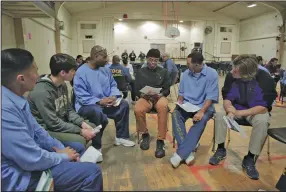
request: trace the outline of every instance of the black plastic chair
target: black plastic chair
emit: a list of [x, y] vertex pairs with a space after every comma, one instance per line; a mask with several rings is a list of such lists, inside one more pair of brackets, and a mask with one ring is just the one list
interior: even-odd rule
[[283, 143], [286, 144], [286, 127], [282, 127], [284, 128], [274, 128], [268, 129], [268, 135], [274, 139]]
[[128, 84], [126, 80], [126, 77], [124, 76], [115, 76], [113, 77], [117, 84], [117, 88], [123, 93], [125, 98], [124, 99], [128, 96], [125, 95], [128, 95]]

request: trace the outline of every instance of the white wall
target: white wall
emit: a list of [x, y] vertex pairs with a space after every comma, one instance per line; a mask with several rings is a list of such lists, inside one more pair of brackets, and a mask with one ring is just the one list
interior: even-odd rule
[[[30, 51], [33, 55], [38, 66], [39, 70], [38, 69], [39, 74], [50, 73], [49, 65], [50, 57], [56, 53], [55, 44], [55, 20], [51, 18], [36, 18], [32, 19], [24, 18], [22, 20], [24, 40], [25, 42], [25, 48]], [[63, 53], [72, 54], [72, 42], [71, 35], [72, 37], [71, 28], [71, 16], [69, 12], [63, 7], [59, 10], [58, 17], [59, 21], [64, 21], [64, 26], [65, 24], [64, 30], [61, 31], [61, 38], [60, 36], [61, 44], [61, 52]]]
[[56, 53], [55, 46], [55, 34], [54, 30], [51, 29], [35, 21], [35, 20], [24, 18], [23, 21], [23, 29], [25, 40], [25, 45], [26, 49], [30, 51], [33, 55], [38, 66], [39, 70], [38, 69], [39, 74], [49, 73], [50, 72], [49, 65], [49, 61], [51, 56]]
[[64, 22], [64, 30], [61, 30], [61, 52], [64, 53], [72, 55], [72, 39], [71, 22], [72, 22], [71, 19], [72, 18], [70, 13], [62, 6], [59, 10], [58, 14], [58, 18], [59, 20]]
[[[93, 9], [87, 10], [84, 12], [75, 13], [72, 17], [72, 51], [73, 55], [82, 54], [81, 43], [78, 37], [78, 23], [83, 22], [96, 22], [98, 31], [97, 34], [96, 44], [102, 45], [107, 47], [112, 43], [107, 39], [106, 30], [106, 22], [104, 18], [114, 18], [114, 47], [116, 52], [121, 52], [125, 47], [129, 50], [135, 49], [137, 54], [141, 49], [146, 52], [150, 47], [149, 43], [166, 43], [168, 50], [179, 56], [179, 42], [184, 40], [189, 48], [186, 50], [186, 54], [191, 51], [194, 42], [203, 42], [205, 51], [206, 51], [213, 55], [216, 55], [217, 39], [217, 33], [216, 31], [219, 24], [226, 24], [234, 25], [236, 29], [236, 37], [238, 34], [238, 22], [236, 19], [228, 17], [222, 14], [209, 11], [199, 7], [192, 6], [183, 1], [180, 5], [180, 11], [177, 13], [179, 20], [189, 21], [180, 24], [181, 32], [181, 36], [173, 41], [164, 36], [164, 27], [163, 25], [165, 17], [163, 15], [162, 2], [152, 2], [148, 3], [140, 2], [130, 2], [127, 4], [118, 2], [113, 5], [109, 5], [105, 8]], [[205, 37], [204, 32], [204, 28], [209, 25], [213, 25], [213, 32]], [[155, 29], [142, 29], [142, 27], [147, 21], [156, 25]], [[128, 13], [128, 21], [118, 22], [117, 18], [122, 18], [123, 13]], [[233, 54], [238, 53], [238, 46], [234, 46], [233, 50]], [[152, 40], [144, 40], [144, 33], [149, 35], [148, 39], [154, 39]], [[127, 29], [128, 27], [129, 31], [125, 33], [121, 32]], [[171, 14], [168, 19], [172, 19]], [[239, 39], [237, 37], [234, 43]], [[108, 30], [111, 29], [109, 24]], [[86, 57], [90, 54], [83, 55]], [[135, 41], [137, 42], [135, 47]]]
[[281, 16], [276, 12], [268, 13], [263, 15], [240, 22], [240, 27], [239, 50], [239, 54], [254, 54], [262, 56], [265, 61], [263, 62], [268, 62], [272, 57], [276, 57], [276, 51], [278, 47], [279, 41], [276, 41], [276, 37], [279, 35], [278, 26], [281, 26], [282, 22]]
[[15, 33], [14, 26], [14, 19], [11, 17], [2, 14], [1, 32], [1, 46], [2, 44], [1, 49], [14, 48], [16, 47]]
[[[179, 57], [180, 42], [186, 42], [187, 50], [190, 50], [191, 45], [195, 41], [202, 41], [202, 37], [196, 34], [198, 30], [194, 29], [190, 30], [191, 28], [191, 22], [184, 23], [179, 25], [180, 37], [174, 39], [165, 37], [165, 27], [162, 21], [126, 21], [122, 22], [116, 22], [114, 26], [114, 44], [115, 54], [121, 54], [126, 48], [129, 54], [133, 49], [138, 57], [140, 50], [146, 53], [150, 48], [150, 43], [161, 44], [166, 44], [166, 51], [170, 53], [173, 57]], [[147, 39], [144, 38], [146, 35]]]

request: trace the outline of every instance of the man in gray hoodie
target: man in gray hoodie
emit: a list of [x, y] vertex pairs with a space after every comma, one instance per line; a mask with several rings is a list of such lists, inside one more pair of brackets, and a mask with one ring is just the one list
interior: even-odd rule
[[32, 90], [28, 96], [28, 100], [33, 116], [36, 118], [37, 122], [49, 132], [51, 136], [61, 141], [68, 141], [79, 142], [86, 144], [87, 141], [92, 140], [92, 144], [95, 148], [100, 150], [96, 141], [96, 136], [93, 130], [96, 126], [96, 125], [85, 120], [74, 111], [68, 98], [68, 90], [65, 81], [70, 81], [72, 80], [77, 66], [74, 58], [66, 54], [56, 54], [51, 57], [50, 62], [50, 66], [51, 74], [41, 76], [33, 90]]

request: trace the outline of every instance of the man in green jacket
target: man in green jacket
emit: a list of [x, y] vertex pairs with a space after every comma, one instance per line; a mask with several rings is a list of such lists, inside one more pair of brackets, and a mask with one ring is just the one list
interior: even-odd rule
[[68, 95], [68, 90], [65, 81], [70, 81], [72, 80], [77, 66], [74, 58], [66, 54], [56, 54], [51, 57], [50, 62], [51, 75], [43, 75], [37, 82], [35, 87], [28, 96], [28, 101], [33, 115], [41, 126], [45, 128], [49, 132], [51, 136], [61, 141], [68, 141], [79, 142], [86, 144], [87, 141], [92, 140], [92, 146], [99, 150], [97, 141], [96, 140], [96, 135], [93, 129], [98, 126], [85, 120], [75, 112], [71, 105]]

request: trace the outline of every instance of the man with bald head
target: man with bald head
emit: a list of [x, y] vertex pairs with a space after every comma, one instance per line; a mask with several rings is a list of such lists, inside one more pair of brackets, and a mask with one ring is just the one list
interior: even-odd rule
[[93, 146], [101, 151], [101, 140], [104, 128], [108, 125], [108, 118], [114, 119], [116, 128], [116, 132], [115, 145], [121, 145], [131, 147], [135, 145], [135, 143], [129, 140], [129, 106], [126, 100], [122, 100], [118, 106], [115, 106], [116, 100], [121, 97], [121, 94], [117, 87], [116, 83], [109, 68], [104, 67], [106, 63], [107, 55], [107, 50], [98, 45], [92, 48], [90, 57], [92, 58], [89, 63], [84, 65], [78, 69], [75, 75], [74, 80], [74, 89], [76, 100], [75, 107], [77, 112], [82, 116], [87, 118], [91, 122], [98, 126], [98, 125], [102, 125], [103, 128], [101, 130], [96, 136], [95, 142], [93, 139]]

